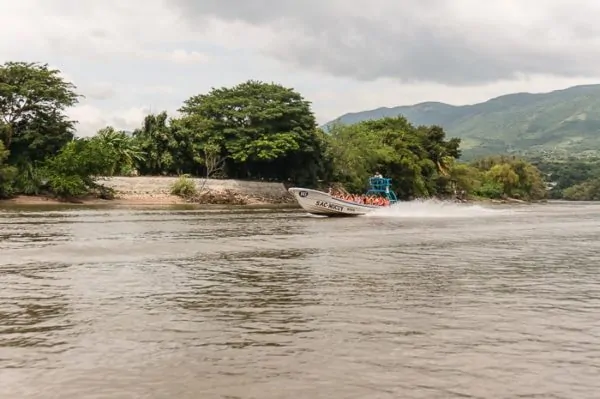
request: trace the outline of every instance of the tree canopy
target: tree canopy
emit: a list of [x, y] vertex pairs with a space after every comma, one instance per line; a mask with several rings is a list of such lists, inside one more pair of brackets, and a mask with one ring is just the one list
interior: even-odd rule
[[523, 159], [513, 156], [491, 156], [480, 159], [473, 162], [472, 166], [478, 170], [480, 174], [480, 185], [473, 191], [477, 194], [484, 197], [497, 198], [505, 196], [529, 200], [543, 199], [547, 195], [545, 182], [541, 173], [535, 166]]
[[0, 136], [5, 146], [11, 152], [11, 161], [17, 158], [24, 158], [28, 161], [39, 160], [57, 151], [67, 142], [73, 138], [75, 122], [68, 119], [65, 113], [66, 109], [76, 104], [79, 96], [75, 92], [75, 86], [61, 77], [59, 70], [49, 68], [47, 64], [19, 62], [7, 62], [0, 66]]
[[210, 144], [224, 160], [227, 176], [238, 178], [266, 178], [291, 179], [303, 181], [314, 180], [324, 166], [322, 158], [324, 142], [323, 134], [317, 131], [316, 121], [309, 102], [292, 89], [277, 84], [254, 81], [248, 81], [230, 88], [212, 89], [209, 93], [197, 95], [187, 99], [179, 110], [183, 114], [188, 126], [197, 133], [202, 132], [198, 138], [203, 145]]
[[13, 188], [14, 180], [16, 176], [16, 168], [15, 168], [5, 163], [9, 155], [9, 151], [5, 149], [4, 143], [0, 140], [0, 198], [6, 198], [10, 196], [13, 192]]
[[378, 171], [393, 179], [394, 187], [401, 198], [425, 197], [448, 193], [450, 181], [446, 177], [452, 164], [460, 155], [458, 139], [446, 140], [445, 133], [440, 126], [424, 127], [414, 127], [403, 116], [363, 122], [353, 125], [334, 126], [330, 131], [331, 136], [330, 141], [332, 156], [334, 163], [335, 178], [354, 190], [363, 190], [369, 176]]

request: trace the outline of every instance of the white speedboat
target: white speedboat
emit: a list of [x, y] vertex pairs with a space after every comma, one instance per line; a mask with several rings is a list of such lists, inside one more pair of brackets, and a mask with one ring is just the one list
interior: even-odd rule
[[[388, 205], [372, 205], [350, 201], [335, 197], [330, 194], [321, 191], [305, 188], [293, 187], [288, 190], [294, 197], [300, 206], [306, 211], [314, 215], [337, 216], [360, 216], [388, 206]], [[377, 196], [386, 198], [389, 205], [398, 202], [395, 193], [390, 189], [391, 183], [391, 179], [387, 178], [374, 177], [369, 179], [370, 188], [366, 193], [367, 196]]]

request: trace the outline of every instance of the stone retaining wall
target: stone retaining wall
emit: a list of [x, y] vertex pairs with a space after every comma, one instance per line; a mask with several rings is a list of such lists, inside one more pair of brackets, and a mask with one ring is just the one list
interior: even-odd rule
[[[231, 191], [240, 195], [252, 197], [279, 198], [286, 197], [290, 197], [286, 189], [282, 183], [250, 181], [194, 178], [189, 178], [194, 181], [198, 190], [217, 192]], [[178, 177], [152, 177], [142, 176], [140, 177], [113, 177], [100, 179], [98, 182], [117, 191], [119, 194], [126, 195], [170, 195], [171, 187]]]

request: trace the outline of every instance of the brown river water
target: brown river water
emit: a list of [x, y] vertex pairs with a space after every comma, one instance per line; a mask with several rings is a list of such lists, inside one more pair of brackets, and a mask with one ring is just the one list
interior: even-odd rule
[[0, 208], [0, 398], [565, 398], [600, 398], [600, 204], [552, 204], [494, 208], [426, 203], [403, 204], [385, 214], [347, 219], [316, 218], [297, 210], [256, 209], [27, 207]]

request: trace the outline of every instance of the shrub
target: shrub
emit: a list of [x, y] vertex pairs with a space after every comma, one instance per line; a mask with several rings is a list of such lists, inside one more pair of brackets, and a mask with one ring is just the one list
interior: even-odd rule
[[482, 184], [479, 188], [474, 191], [475, 195], [482, 197], [493, 199], [498, 199], [503, 196], [504, 192], [502, 185], [496, 182], [488, 181]]
[[171, 185], [171, 194], [179, 196], [185, 198], [189, 198], [197, 195], [197, 189], [194, 181], [189, 178], [189, 175], [182, 175]]

